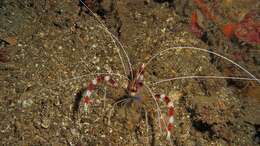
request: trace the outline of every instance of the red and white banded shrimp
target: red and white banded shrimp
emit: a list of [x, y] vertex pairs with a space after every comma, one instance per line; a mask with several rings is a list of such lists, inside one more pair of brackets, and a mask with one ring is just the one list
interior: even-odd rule
[[[90, 8], [81, 0], [80, 3], [85, 6], [88, 10], [96, 19], [100, 23], [102, 28], [105, 32], [109, 34], [115, 46], [119, 48], [118, 53], [125, 74], [123, 75], [112, 73], [102, 73], [95, 78], [89, 83], [84, 91], [81, 96], [83, 98], [83, 102], [85, 111], [88, 111], [92, 102], [91, 96], [94, 91], [98, 85], [104, 83], [113, 87], [117, 88], [119, 83], [114, 79], [116, 75], [122, 77], [127, 81], [127, 85], [125, 89], [125, 95], [116, 102], [115, 101], [115, 105], [119, 104], [123, 104], [125, 105], [129, 104], [133, 102], [138, 102], [144, 98], [144, 95], [140, 95], [140, 92], [144, 87], [149, 94], [150, 94], [149, 98], [154, 101], [157, 107], [158, 117], [158, 121], [162, 121], [159, 119], [163, 118], [162, 113], [158, 101], [161, 101], [165, 103], [167, 107], [167, 121], [163, 120], [164, 124], [167, 134], [167, 139], [172, 145], [171, 137], [171, 133], [174, 126], [174, 104], [173, 97], [169, 97], [164, 93], [159, 94], [155, 94], [150, 87], [152, 85], [156, 85], [165, 82], [178, 80], [183, 79], [190, 79], [194, 78], [201, 79], [223, 79], [246, 80], [251, 80], [256, 81], [260, 83], [259, 79], [258, 79], [251, 73], [243, 67], [230, 59], [222, 55], [215, 52], [200, 48], [196, 47], [186, 46], [171, 47], [167, 49], [161, 51], [153, 55], [146, 63], [142, 63], [138, 69], [134, 70], [131, 63], [130, 59], [123, 45], [116, 36], [111, 33], [108, 29]], [[234, 65], [239, 69], [245, 72], [250, 78], [243, 77], [223, 76], [208, 75], [206, 76], [195, 76], [197, 75], [189, 76], [183, 76], [171, 78], [163, 79], [152, 83], [145, 81], [144, 76], [145, 68], [149, 67], [149, 64], [156, 58], [164, 55], [165, 54], [176, 50], [185, 50], [198, 51], [208, 53], [216, 56], [221, 58]], [[123, 58], [126, 58], [127, 65], [125, 65]]]

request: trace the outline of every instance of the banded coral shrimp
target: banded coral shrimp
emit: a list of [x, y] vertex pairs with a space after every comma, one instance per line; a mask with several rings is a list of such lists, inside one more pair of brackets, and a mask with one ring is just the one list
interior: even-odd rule
[[[252, 79], [240, 77], [235, 77], [211, 76], [189, 76], [179, 77], [168, 79], [161, 80], [154, 83], [152, 84], [158, 84], [164, 82], [181, 79], [190, 79], [194, 78], [207, 79], [227, 79], [248, 80], [253, 80], [259, 82], [259, 80], [252, 74], [244, 68], [235, 62], [227, 58], [220, 54], [200, 48], [194, 47], [184, 46], [180, 46], [178, 47], [172, 47], [168, 49], [166, 49], [156, 54], [149, 59], [145, 65], [144, 63], [141, 70], [145, 71], [144, 70], [144, 68], [154, 59], [159, 56], [161, 56], [165, 54], [165, 52], [176, 50], [192, 50], [205, 52], [219, 57], [231, 63], [249, 75]], [[83, 98], [85, 99], [85, 107], [88, 107], [89, 103], [89, 99], [97, 84], [104, 80], [108, 81], [112, 78], [109, 76], [98, 76], [97, 78], [93, 79], [91, 83], [87, 86], [87, 88], [83, 94]], [[160, 97], [163, 99], [161, 100], [166, 102], [166, 106], [169, 102], [170, 103], [168, 111], [171, 111], [167, 114], [170, 116], [168, 123], [170, 128], [168, 128], [167, 134], [167, 138], [169, 141], [170, 137], [170, 132], [172, 128], [171, 127], [173, 123], [173, 116], [171, 108], [173, 109], [173, 104], [169, 97], [162, 94]], [[127, 91], [126, 98], [123, 98], [122, 101], [116, 102], [116, 104], [123, 102], [127, 102], [132, 99], [132, 100], [136, 100], [138, 98], [135, 96], [137, 91], [133, 91], [132, 93], [128, 93], [130, 89], [127, 89]], [[138, 88], [135, 90], [139, 90], [138, 84], [143, 84], [143, 81], [138, 81], [139, 79], [138, 80], [139, 75], [140, 75], [142, 79], [144, 74], [140, 73], [136, 78], [130, 77], [127, 87], [131, 86], [132, 81], [135, 81], [140, 82], [136, 84], [135, 83], [133, 87]], [[124, 54], [128, 60], [129, 70], [130, 74], [128, 75], [130, 76], [134, 75], [132, 73], [133, 71], [131, 67], [132, 66], [126, 52], [123, 47], [123, 46], [119, 41], [118, 39], [111, 35], [111, 38], [114, 38], [114, 42], [118, 41], [123, 50]], [[148, 91], [155, 100], [156, 104], [159, 105], [156, 101], [156, 96], [147, 84]], [[85, 5], [88, 10], [89, 11], [97, 18], [93, 12]], [[159, 116], [157, 117], [161, 117], [161, 112], [159, 108], [158, 110]], [[107, 31], [107, 28], [102, 28], [106, 31]], [[103, 26], [102, 22], [98, 21]], [[107, 33], [111, 34], [110, 32]], [[158, 95], [157, 98], [158, 100]]]
[[[70, 116], [71, 111], [70, 107], [74, 101], [73, 95], [81, 88], [86, 88], [87, 85], [81, 85], [95, 78], [94, 70], [99, 70], [98, 66], [103, 70], [101, 66], [106, 64], [98, 63], [98, 58], [102, 58], [99, 62], [110, 59], [104, 57], [109, 54], [103, 48], [113, 44], [109, 38], [110, 44], [106, 42], [107, 37], [102, 38], [104, 42], [97, 42], [100, 40], [96, 35], [103, 32], [99, 30], [97, 25], [88, 15], [87, 20], [82, 17], [80, 18], [88, 22], [87, 29], [84, 28], [85, 24], [81, 20], [78, 24], [80, 33], [86, 31], [80, 35], [86, 35], [85, 38], [81, 36], [83, 46], [76, 44], [76, 46], [70, 47], [72, 43], [68, 36], [70, 36], [70, 29], [66, 29], [68, 32], [63, 33], [64, 29], [52, 31], [63, 34], [61, 38], [50, 36], [54, 40], [51, 46], [47, 46], [39, 50], [43, 53], [36, 53], [35, 57], [39, 56], [36, 61], [32, 57], [32, 63], [25, 62], [29, 65], [38, 63], [36, 74], [32, 78], [34, 84], [28, 88], [26, 92], [22, 93], [21, 98], [26, 98], [22, 102], [23, 106], [28, 104], [26, 97], [36, 97], [32, 99], [36, 104], [34, 112], [32, 115], [37, 114], [36, 118], [32, 120], [39, 132], [35, 132], [42, 137], [45, 137], [44, 134], [53, 135], [50, 128], [55, 128], [54, 133], [64, 134], [60, 137], [67, 139], [68, 143], [75, 143], [80, 140], [84, 143], [105, 145], [111, 141], [112, 145], [120, 143], [123, 145], [130, 143], [132, 139], [124, 140], [124, 138], [128, 139], [128, 135], [133, 135], [128, 129], [124, 131], [125, 122], [124, 118], [120, 118], [123, 114], [119, 114], [119, 116], [113, 115], [111, 119], [111, 126], [106, 125], [108, 122], [107, 117], [103, 118], [103, 113], [100, 107], [102, 99], [97, 97], [89, 108], [89, 113], [80, 115], [73, 125]], [[182, 62], [176, 60], [169, 65], [166, 57], [161, 60], [156, 60], [156, 62], [161, 61], [160, 64], [152, 62], [145, 69], [145, 83], [149, 85], [147, 81], [153, 81], [160, 77], [171, 77], [175, 74], [169, 71], [173, 68], [181, 76], [183, 74], [188, 75], [196, 69], [191, 67], [188, 71], [183, 69], [186, 58], [182, 55], [183, 49], [176, 49], [175, 53]], [[146, 133], [146, 126], [146, 121], [143, 124], [141, 120], [139, 132], [140, 138], [155, 134], [155, 143], [167, 143], [164, 136], [160, 136], [159, 124], [155, 121], [154, 132], [150, 130]], [[151, 89], [156, 91], [156, 93], [170, 93], [177, 86], [176, 90], [180, 90], [188, 84], [184, 81], [179, 82], [177, 81], [161, 85], [160, 84]], [[115, 73], [115, 77], [110, 73], [111, 77], [116, 79], [117, 72], [123, 73], [123, 67], [117, 65], [121, 63], [117, 57], [117, 62], [108, 62]], [[151, 113], [156, 109], [154, 101], [151, 97], [142, 105], [146, 104], [146, 110]], [[182, 116], [178, 110], [178, 106], [176, 106], [176, 122], [181, 121]], [[177, 136], [179, 131], [178, 124], [176, 123], [176, 131], [172, 130], [173, 139]], [[143, 62], [148, 62], [137, 58], [136, 68]], [[107, 90], [107, 97], [111, 96], [109, 92], [117, 92], [118, 89]], [[166, 113], [167, 109], [164, 105], [159, 103], [162, 108], [162, 113]], [[54, 49], [58, 52], [48, 54], [48, 49]], [[113, 103], [110, 98], [106, 98], [106, 103]], [[94, 36], [93, 40], [87, 40], [86, 37]], [[45, 58], [48, 57], [52, 64], [48, 64]], [[42, 80], [39, 81], [35, 76], [42, 76]], [[158, 116], [150, 115], [152, 119], [157, 119]], [[31, 119], [29, 115], [22, 119], [26, 120]], [[71, 61], [72, 63], [67, 65], [64, 61]], [[124, 79], [119, 79], [118, 83], [122, 83]], [[104, 114], [108, 113], [109, 110], [104, 109]], [[153, 50], [155, 55], [160, 50]], [[34, 92], [33, 96], [28, 94], [28, 92]], [[164, 46], [158, 49], [162, 50], [167, 47]], [[86, 48], [78, 52], [78, 48]], [[111, 108], [110, 104], [106, 104], [106, 107]], [[136, 59], [131, 55], [131, 61]], [[111, 52], [114, 56], [117, 55], [115, 49], [115, 53]], [[141, 95], [146, 95], [150, 96], [148, 92]], [[191, 51], [183, 52], [187, 55]], [[195, 50], [192, 54], [198, 55]], [[84, 75], [88, 72], [93, 75]], [[198, 88], [196, 88], [196, 92], [200, 92]], [[166, 135], [163, 129], [162, 135]], [[142, 142], [143, 138], [136, 143]], [[63, 24], [55, 22], [56, 25]], [[51, 66], [56, 63], [58, 66]], [[189, 82], [196, 82], [193, 79]], [[40, 32], [38, 36], [43, 36]], [[53, 72], [48, 72], [48, 70], [53, 70]], [[120, 96], [115, 96], [116, 100]], [[15, 125], [19, 128], [19, 123]], [[38, 39], [37, 44], [41, 43]], [[73, 54], [73, 48], [76, 49]], [[130, 110], [135, 108], [129, 107]], [[74, 137], [76, 140], [69, 138]], [[42, 38], [43, 42], [46, 38]], [[198, 58], [197, 62], [201, 62]], [[174, 66], [175, 62], [178, 66]], [[82, 111], [81, 106], [79, 111]], [[112, 133], [109, 133], [112, 128]], [[29, 52], [33, 54], [36, 52]], [[166, 69], [163, 68], [164, 64]], [[138, 112], [134, 112], [136, 115]], [[199, 66], [197, 66], [199, 71]], [[154, 70], [150, 68], [155, 68]], [[130, 119], [135, 117], [130, 117]], [[149, 116], [148, 121], [149, 124]]]

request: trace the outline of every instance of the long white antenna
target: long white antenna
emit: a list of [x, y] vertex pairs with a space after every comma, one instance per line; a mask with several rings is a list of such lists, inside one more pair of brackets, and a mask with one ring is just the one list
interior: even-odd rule
[[150, 84], [155, 85], [156, 85], [161, 83], [171, 81], [185, 79], [226, 79], [241, 80], [252, 81], [256, 81], [260, 79], [245, 78], [243, 77], [224, 76], [179, 76], [181, 77], [176, 77], [167, 79], [163, 79]]
[[212, 54], [224, 59], [233, 64], [245, 72], [260, 84], [260, 80], [258, 79], [251, 73], [243, 67], [230, 59], [222, 55], [215, 52], [200, 48], [187, 46], [180, 46], [178, 47], [174, 47], [163, 50], [153, 56], [149, 59], [145, 65], [145, 67], [154, 59], [159, 56], [163, 55], [164, 54], [168, 51], [172, 50], [183, 49], [194, 50], [206, 52], [210, 54]]
[[[130, 75], [133, 76], [133, 72], [132, 65], [130, 61], [129, 57], [124, 48], [122, 44], [115, 35], [112, 34], [104, 24], [88, 6], [81, 0], [80, 1], [88, 10], [94, 17], [98, 22], [99, 23], [100, 23], [102, 27], [105, 31], [106, 32], [109, 34], [115, 45], [117, 48], [116, 42], [115, 44], [115, 40], [119, 45], [123, 51], [127, 59], [128, 64], [129, 68]], [[127, 75], [125, 65], [124, 67], [124, 63], [121, 55], [118, 49], [119, 58], [120, 56], [121, 62], [122, 64], [126, 75]]]

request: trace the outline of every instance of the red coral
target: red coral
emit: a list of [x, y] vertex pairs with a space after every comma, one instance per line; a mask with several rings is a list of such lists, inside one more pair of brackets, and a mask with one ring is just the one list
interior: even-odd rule
[[236, 30], [237, 25], [232, 23], [229, 23], [225, 25], [222, 27], [222, 29], [224, 36], [230, 39], [234, 34], [235, 28]]
[[203, 31], [201, 27], [199, 26], [197, 20], [198, 22], [197, 13], [195, 11], [192, 13], [191, 22], [191, 31], [199, 38], [201, 38], [203, 34]]
[[256, 20], [257, 18], [257, 13], [254, 11], [250, 11], [252, 12], [247, 13], [242, 21], [238, 24], [236, 29], [235, 32], [236, 37], [241, 40], [247, 43], [252, 44], [260, 44], [260, 22]]

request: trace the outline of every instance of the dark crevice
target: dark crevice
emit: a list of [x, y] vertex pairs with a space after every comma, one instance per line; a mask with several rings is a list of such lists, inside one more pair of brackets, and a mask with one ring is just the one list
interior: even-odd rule
[[174, 2], [174, 0], [154, 0], [155, 2], [160, 3], [166, 3], [166, 2], [170, 4], [170, 6], [172, 6]]
[[260, 66], [260, 57], [258, 57], [255, 56], [254, 55], [253, 60], [256, 65]]
[[190, 114], [192, 125], [194, 128], [196, 130], [202, 133], [206, 133], [209, 137], [209, 138], [213, 138], [214, 135], [216, 135], [213, 129], [211, 128], [213, 128], [213, 124], [209, 124], [205, 122], [204, 122], [201, 120], [196, 119], [196, 115], [197, 115], [195, 111], [195, 109], [188, 107], [186, 107], [186, 109]]
[[117, 26], [116, 31], [118, 39], [121, 37], [121, 31], [122, 23], [119, 16], [117, 15], [116, 19], [119, 25]]
[[245, 88], [247, 84], [244, 82], [238, 81], [240, 80], [234, 80], [230, 79], [225, 81], [227, 81], [227, 86], [232, 87], [234, 87], [238, 89], [244, 89]]
[[2, 8], [6, 7], [6, 3], [5, 0], [1, 0], [0, 3], [0, 8]]
[[155, 76], [157, 76], [157, 73], [154, 71], [151, 73]]
[[192, 122], [192, 126], [198, 131], [203, 133], [207, 133], [211, 139], [212, 138], [214, 138], [212, 137], [216, 134], [215, 133], [212, 128], [214, 126], [211, 124], [209, 124], [200, 120], [193, 120]]
[[104, 9], [101, 7], [97, 10], [96, 14], [97, 13], [102, 19], [105, 19], [105, 15], [106, 16], [108, 12]]
[[[95, 13], [96, 13], [103, 19], [104, 19], [108, 12], [104, 9], [101, 5], [102, 0], [79, 0], [79, 4], [78, 4], [80, 8], [79, 15], [80, 15], [84, 12], [88, 14], [90, 14], [89, 9]], [[86, 8], [87, 7], [89, 8]]]
[[75, 119], [75, 115], [79, 110], [80, 103], [82, 98], [84, 97], [82, 96], [84, 91], [87, 89], [83, 88], [79, 90], [75, 96], [75, 100], [73, 106], [73, 119]]
[[116, 1], [112, 0], [111, 6], [110, 8], [112, 13], [111, 14], [114, 21], [113, 23], [115, 23], [114, 28], [116, 32], [115, 32], [118, 39], [120, 40], [121, 34], [121, 29], [123, 24], [122, 23], [119, 13], [118, 13]]
[[191, 119], [194, 118], [195, 114], [196, 116], [195, 109], [188, 107], [186, 107], [187, 112], [191, 114], [190, 115]]
[[256, 131], [254, 136], [253, 139], [257, 144], [260, 144], [260, 125], [258, 124], [256, 124], [255, 126], [254, 124], [255, 130]]
[[208, 34], [207, 32], [204, 32], [201, 38], [201, 39], [203, 42], [208, 44], [208, 46], [211, 46], [213, 44], [209, 41]]
[[0, 40], [0, 63], [3, 63], [8, 62], [8, 53], [6, 49], [7, 46], [11, 44], [6, 41], [1, 39]]
[[141, 136], [142, 134], [140, 126], [136, 126], [134, 130], [135, 134], [135, 136], [138, 142], [140, 139], [139, 138], [140, 134]]
[[[106, 21], [106, 24], [112, 33], [116, 33], [114, 35], [119, 39], [121, 35], [121, 32], [122, 22], [119, 16], [117, 8], [117, 1], [113, 0], [110, 1], [109, 8], [105, 9], [102, 5], [102, 0], [79, 0], [79, 6], [80, 8], [79, 15], [81, 15], [83, 11], [84, 12], [90, 15], [93, 15], [89, 12], [88, 8], [99, 16], [104, 20]], [[83, 1], [84, 3], [84, 4], [82, 3]], [[87, 9], [86, 6], [88, 7]]]

